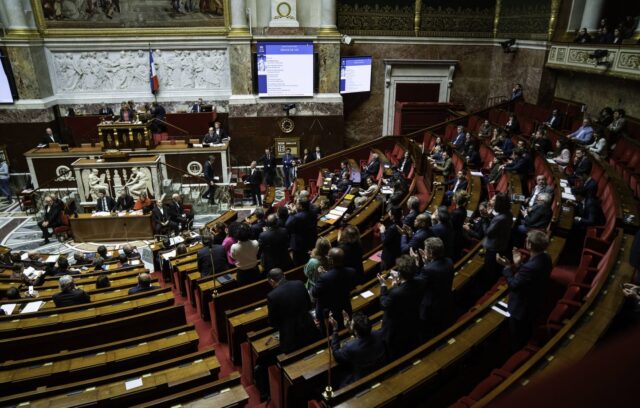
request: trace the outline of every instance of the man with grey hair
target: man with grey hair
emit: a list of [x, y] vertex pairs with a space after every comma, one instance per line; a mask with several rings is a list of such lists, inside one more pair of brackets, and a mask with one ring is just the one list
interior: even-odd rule
[[56, 307], [63, 307], [76, 305], [90, 303], [90, 297], [86, 292], [81, 289], [76, 288], [73, 277], [69, 275], [63, 275], [59, 280], [59, 285], [61, 292], [53, 295], [52, 297]]
[[517, 228], [520, 236], [517, 244], [521, 244], [523, 241], [525, 236], [530, 229], [545, 229], [551, 220], [552, 216], [551, 206], [552, 196], [548, 193], [539, 193], [536, 197], [535, 204], [527, 209], [520, 210], [523, 216], [521, 223]]
[[149, 273], [143, 272], [138, 275], [138, 285], [129, 289], [128, 293], [129, 295], [152, 290], [160, 288], [159, 287], [151, 285], [151, 277]]

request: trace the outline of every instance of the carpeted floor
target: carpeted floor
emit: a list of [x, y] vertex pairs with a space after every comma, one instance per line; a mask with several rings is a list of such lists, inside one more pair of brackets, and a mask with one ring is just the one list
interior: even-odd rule
[[[184, 306], [187, 322], [194, 324], [196, 330], [200, 338], [199, 349], [201, 350], [208, 347], [213, 347], [221, 366], [220, 373], [220, 378], [226, 377], [231, 373], [235, 371], [240, 371], [240, 366], [234, 366], [229, 357], [228, 345], [221, 343], [214, 343], [211, 332], [211, 324], [202, 320], [198, 313], [196, 308], [192, 307], [186, 298], [182, 298], [176, 288], [172, 289], [175, 298], [176, 304], [181, 304]], [[243, 384], [250, 398], [246, 408], [265, 408], [269, 407], [269, 403], [261, 403], [259, 399], [259, 393], [253, 384]], [[171, 283], [165, 283], [161, 278], [161, 273], [155, 271], [154, 276], [158, 278], [160, 285], [164, 287], [171, 286]]]

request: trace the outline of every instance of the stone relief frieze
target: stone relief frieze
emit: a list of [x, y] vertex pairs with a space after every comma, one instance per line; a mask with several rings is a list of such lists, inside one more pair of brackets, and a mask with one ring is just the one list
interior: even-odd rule
[[[143, 91], [149, 89], [149, 53], [147, 49], [135, 50], [88, 52], [52, 52], [53, 74], [56, 94], [111, 92], [116, 93], [124, 91]], [[154, 62], [160, 83], [160, 92], [167, 91], [207, 90], [222, 91], [230, 89], [228, 53], [226, 49], [204, 49], [200, 50], [157, 50], [153, 52]]]

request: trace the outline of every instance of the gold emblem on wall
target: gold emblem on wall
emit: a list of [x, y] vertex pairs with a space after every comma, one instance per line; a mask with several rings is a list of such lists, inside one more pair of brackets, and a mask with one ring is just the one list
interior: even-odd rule
[[282, 131], [282, 132], [287, 134], [293, 132], [293, 131], [295, 127], [295, 122], [290, 117], [286, 117], [279, 120], [279, 126]]
[[281, 18], [290, 18], [290, 15], [292, 10], [290, 5], [286, 2], [281, 2], [276, 6], [276, 10], [278, 14]]

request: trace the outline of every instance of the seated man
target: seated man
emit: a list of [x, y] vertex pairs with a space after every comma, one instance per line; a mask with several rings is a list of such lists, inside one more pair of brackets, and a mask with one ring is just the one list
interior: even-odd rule
[[553, 129], [557, 129], [560, 127], [561, 123], [561, 117], [559, 112], [558, 109], [553, 109], [553, 110], [550, 117], [542, 124], [548, 127]]
[[115, 200], [111, 197], [106, 195], [105, 190], [100, 190], [98, 194], [98, 198], [96, 204], [96, 212], [111, 212], [115, 210], [116, 204]]
[[337, 363], [343, 366], [348, 366], [348, 373], [344, 379], [339, 383], [341, 388], [371, 373], [383, 365], [384, 365], [387, 359], [385, 345], [379, 332], [372, 332], [371, 324], [368, 318], [364, 313], [357, 312], [353, 314], [353, 317], [349, 322], [348, 315], [344, 314], [345, 325], [354, 336], [353, 340], [346, 342], [342, 347], [338, 335], [338, 325], [333, 316], [329, 318], [333, 331], [331, 345], [332, 353]]
[[75, 275], [79, 274], [79, 270], [70, 270], [68, 261], [66, 258], [60, 257], [57, 262], [56, 265], [53, 270], [53, 276]]
[[156, 201], [153, 207], [152, 212], [152, 222], [154, 230], [154, 234], [159, 235], [168, 235], [172, 230], [176, 235], [180, 232], [179, 224], [175, 222], [170, 219], [169, 212], [166, 206]]
[[118, 268], [124, 268], [130, 266], [129, 261], [127, 256], [123, 253], [118, 256], [118, 265], [117, 263]]
[[452, 175], [453, 169], [453, 163], [449, 153], [446, 149], [442, 153], [442, 160], [443, 158], [442, 164], [437, 164], [431, 158], [430, 161], [432, 162], [433, 170], [441, 173], [446, 181]]
[[527, 209], [520, 209], [523, 216], [521, 223], [517, 228], [520, 235], [519, 239], [516, 245], [519, 246], [524, 242], [524, 238], [529, 230], [534, 229], [546, 229], [552, 218], [552, 212], [551, 208], [552, 196], [547, 193], [541, 193], [537, 195], [535, 204]]
[[380, 167], [380, 161], [379, 156], [376, 152], [371, 155], [371, 160], [363, 167], [363, 171], [367, 176], [372, 177], [377, 177]]
[[134, 201], [132, 196], [127, 193], [126, 189], [122, 189], [119, 194], [116, 204], [116, 208], [115, 206], [116, 211], [131, 211], [134, 206]]
[[536, 175], [536, 184], [533, 190], [530, 195], [525, 202], [526, 206], [531, 207], [536, 204], [537, 199], [538, 195], [542, 193], [553, 194], [553, 187], [548, 185], [547, 184], [547, 178], [542, 174]]
[[147, 273], [142, 273], [138, 275], [138, 285], [129, 289], [128, 294], [136, 294], [136, 293], [159, 289], [159, 286], [151, 286], [151, 276]]
[[104, 245], [100, 245], [97, 249], [96, 254], [97, 252], [97, 256], [103, 259], [103, 261], [107, 262], [115, 260], [116, 258], [112, 256], [108, 253], [107, 249]]
[[140, 254], [138, 253], [137, 249], [129, 244], [125, 244], [122, 248], [123, 253], [129, 260], [134, 259], [138, 259], [140, 258]]
[[90, 265], [92, 264], [92, 260], [88, 259], [83, 252], [75, 252], [73, 257], [75, 262], [75, 266], [78, 267], [83, 266]]
[[568, 135], [566, 137], [580, 144], [586, 145], [592, 142], [594, 128], [591, 126], [591, 122], [589, 118], [585, 118], [581, 126], [574, 132]]
[[59, 285], [61, 292], [53, 295], [52, 299], [57, 307], [62, 307], [90, 303], [90, 296], [82, 290], [76, 288], [73, 278], [69, 275], [65, 275], [59, 278]]
[[403, 177], [408, 177], [410, 172], [412, 168], [412, 160], [410, 154], [408, 150], [407, 149], [404, 153], [403, 158], [398, 162], [397, 166], [395, 166], [396, 171], [400, 173]]
[[434, 182], [434, 186], [443, 185], [447, 190], [444, 195], [442, 205], [451, 205], [451, 200], [454, 194], [459, 191], [467, 191], [468, 181], [465, 172], [461, 170], [457, 172], [457, 177], [450, 180], [446, 180], [442, 183]]
[[169, 219], [173, 222], [180, 226], [180, 229], [190, 229], [193, 222], [194, 217], [192, 213], [186, 214], [183, 207], [182, 202], [182, 197], [176, 193], [172, 195], [172, 200], [167, 206], [167, 210]]

